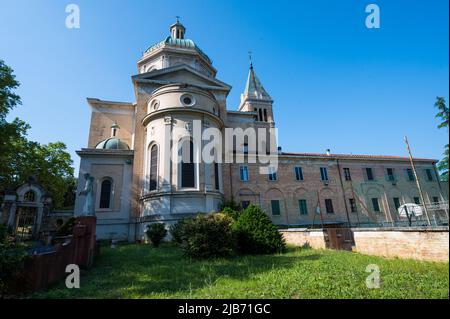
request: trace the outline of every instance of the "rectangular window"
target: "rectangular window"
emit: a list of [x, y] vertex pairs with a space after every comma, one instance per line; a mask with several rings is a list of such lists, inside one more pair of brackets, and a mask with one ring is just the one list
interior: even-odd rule
[[277, 179], [277, 172], [275, 168], [273, 167], [269, 167], [269, 181], [276, 181]]
[[248, 167], [246, 166], [240, 166], [240, 180], [245, 182], [249, 180]]
[[366, 173], [366, 177], [368, 181], [373, 181], [374, 179], [373, 171], [372, 168], [367, 168], [365, 169]]
[[350, 198], [349, 201], [350, 209], [352, 213], [356, 213], [357, 212], [357, 208], [356, 203], [354, 198]]
[[241, 206], [244, 210], [245, 209], [250, 205], [250, 201], [243, 201], [241, 202]]
[[327, 169], [326, 167], [322, 167], [320, 168], [321, 180], [324, 181], [328, 181], [328, 176]]
[[351, 181], [351, 177], [350, 170], [349, 168], [345, 168], [343, 169], [344, 173], [344, 176], [346, 181]]
[[410, 168], [406, 169], [406, 171], [407, 177], [409, 181], [415, 181], [415, 179], [413, 171], [411, 168]]
[[387, 180], [393, 182], [391, 181], [395, 181], [394, 170], [392, 168], [388, 168], [386, 169], [387, 175]]
[[426, 169], [425, 172], [426, 172], [427, 180], [428, 181], [433, 181], [433, 179], [432, 170], [430, 169]]
[[299, 210], [301, 215], [308, 215], [307, 204], [305, 199], [300, 199], [299, 202]]
[[267, 109], [264, 109], [264, 121], [267, 122], [268, 120], [267, 113]]
[[439, 202], [439, 198], [437, 196], [433, 196], [435, 197], [432, 197], [432, 200], [434, 204], [438, 204]]
[[396, 210], [398, 211], [399, 207], [401, 206], [400, 201], [401, 200], [397, 197], [394, 197], [393, 199], [394, 205]]
[[413, 199], [415, 204], [420, 205], [420, 198], [418, 197], [414, 197]]
[[298, 181], [302, 181], [304, 180], [303, 175], [302, 168], [300, 167], [296, 167], [294, 168], [296, 180]]
[[379, 202], [378, 198], [372, 198], [372, 204], [374, 213], [375, 212], [380, 212], [380, 209]]
[[325, 203], [326, 211], [327, 214], [333, 214], [334, 212], [333, 204], [331, 199], [325, 199]]
[[279, 200], [271, 200], [272, 215], [280, 215], [280, 205]]
[[219, 165], [218, 163], [214, 163], [214, 175], [215, 189], [218, 190], [220, 189], [219, 182]]
[[246, 143], [244, 144], [243, 145], [243, 152], [244, 154], [248, 154], [248, 144]]

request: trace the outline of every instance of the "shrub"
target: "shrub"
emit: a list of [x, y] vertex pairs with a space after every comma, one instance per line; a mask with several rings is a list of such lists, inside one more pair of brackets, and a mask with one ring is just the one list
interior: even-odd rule
[[162, 223], [156, 223], [147, 226], [146, 234], [149, 239], [152, 243], [154, 247], [158, 247], [163, 239], [167, 235], [167, 231], [164, 224]]
[[9, 237], [7, 233], [7, 229], [5, 225], [0, 225], [0, 300], [8, 290], [9, 283], [11, 283], [15, 276], [17, 274], [23, 269], [25, 260], [28, 255], [25, 248], [25, 245], [15, 242], [13, 237]]
[[173, 241], [179, 244], [182, 244], [183, 238], [183, 229], [187, 219], [181, 219], [176, 223], [170, 226], [170, 233], [172, 237], [172, 241]]
[[241, 213], [241, 210], [236, 210], [230, 207], [226, 207], [222, 209], [221, 213], [222, 213], [230, 217], [235, 221], [238, 219]]
[[8, 233], [8, 229], [6, 225], [4, 224], [0, 224], [0, 243], [4, 242], [6, 239]]
[[227, 208], [229, 208], [235, 211], [241, 211], [242, 209], [241, 205], [232, 200], [228, 201], [224, 201], [220, 207], [221, 212]]
[[285, 241], [277, 228], [263, 210], [256, 206], [250, 204], [242, 213], [234, 224], [232, 229], [236, 232], [238, 252], [245, 254], [264, 254], [268, 253], [281, 252], [285, 250]]
[[193, 218], [184, 220], [182, 231], [183, 240], [182, 247], [186, 256], [196, 258], [225, 257], [233, 255], [235, 251], [236, 245], [234, 234], [232, 230], [233, 219], [225, 214], [219, 213], [207, 214], [209, 215], [200, 214]]

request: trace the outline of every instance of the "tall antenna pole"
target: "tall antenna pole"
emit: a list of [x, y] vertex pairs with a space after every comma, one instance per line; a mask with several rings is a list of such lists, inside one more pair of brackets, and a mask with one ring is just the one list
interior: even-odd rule
[[404, 139], [409, 155], [410, 160], [412, 168], [416, 181], [417, 186], [419, 191], [419, 193], [425, 212], [428, 224], [429, 225], [431, 226], [431, 224], [428, 212], [427, 205], [426, 205], [424, 196], [422, 190], [420, 182], [419, 177], [417, 174], [416, 168], [414, 163], [410, 148], [407, 137], [405, 135]]

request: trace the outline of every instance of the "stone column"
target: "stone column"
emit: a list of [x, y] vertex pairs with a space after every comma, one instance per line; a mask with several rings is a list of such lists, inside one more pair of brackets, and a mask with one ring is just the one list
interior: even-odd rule
[[16, 212], [17, 208], [16, 203], [12, 203], [9, 209], [9, 213], [8, 224], [7, 222], [8, 227], [13, 227], [15, 226], [15, 222]]

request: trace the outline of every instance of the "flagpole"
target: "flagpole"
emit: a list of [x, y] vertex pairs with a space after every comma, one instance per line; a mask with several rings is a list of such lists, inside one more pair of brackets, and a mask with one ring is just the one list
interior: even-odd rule
[[407, 136], [405, 136], [404, 139], [409, 155], [410, 160], [412, 168], [416, 181], [416, 182], [419, 192], [425, 212], [427, 220], [429, 226], [431, 226], [431, 224], [429, 216], [427, 207], [420, 183], [419, 177], [416, 171], [416, 168], [413, 159], [408, 141]]

